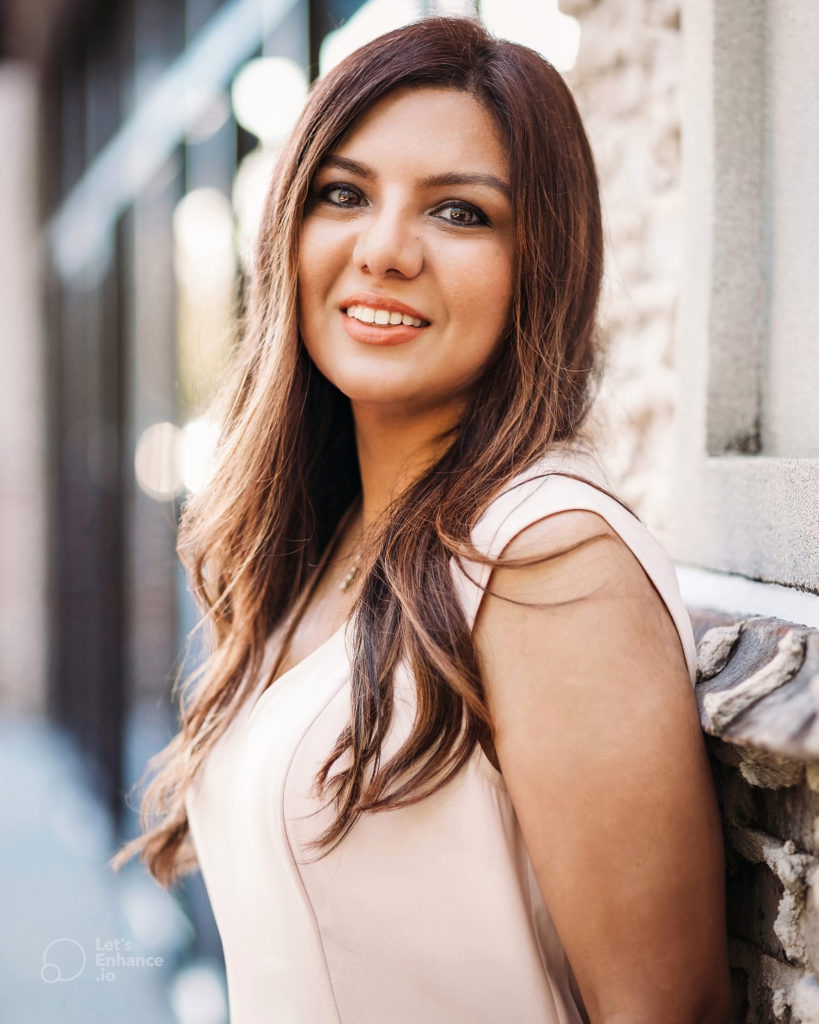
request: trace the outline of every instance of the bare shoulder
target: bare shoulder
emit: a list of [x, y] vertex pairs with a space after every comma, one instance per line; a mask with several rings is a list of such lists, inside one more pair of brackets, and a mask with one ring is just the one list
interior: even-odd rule
[[[497, 704], [499, 726], [504, 716], [502, 705], [514, 692], [507, 669], [514, 667], [516, 679], [537, 679], [545, 697], [555, 686], [594, 698], [598, 707], [626, 696], [637, 699], [639, 691], [650, 705], [665, 699], [670, 688], [690, 702], [691, 690], [682, 643], [668, 607], [635, 553], [603, 516], [591, 511], [572, 509], [551, 514], [532, 523], [513, 538], [502, 551], [501, 565], [493, 570], [475, 622], [474, 636], [478, 653], [487, 671], [488, 696]], [[544, 665], [552, 665], [557, 671], [542, 672]]]
[[694, 698], [680, 638], [667, 606], [633, 551], [603, 517], [591, 512], [567, 509], [526, 526], [505, 548], [502, 559], [533, 559], [529, 564], [494, 568], [476, 620], [474, 636], [492, 722], [495, 750], [539, 883], [593, 1019], [672, 1019], [664, 1014], [672, 1003], [680, 1009], [674, 1020], [698, 1020], [701, 1007], [725, 998], [727, 973], [723, 916], [723, 869], [719, 820]]
[[585, 509], [566, 509], [540, 518], [531, 524], [515, 536], [506, 547], [506, 553], [540, 551], [544, 553], [557, 552], [574, 545], [605, 535], [618, 536], [603, 516]]
[[[550, 514], [534, 522], [520, 532], [507, 544], [502, 553], [502, 560], [509, 563], [493, 570], [490, 586], [491, 595], [523, 602], [562, 602], [629, 596], [665, 607], [646, 572], [630, 548], [602, 515], [583, 509], [569, 509]], [[484, 620], [495, 602], [490, 599], [484, 601], [481, 611]]]

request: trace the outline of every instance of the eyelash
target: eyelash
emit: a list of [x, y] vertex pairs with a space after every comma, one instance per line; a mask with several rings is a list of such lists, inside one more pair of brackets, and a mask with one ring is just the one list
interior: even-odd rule
[[[478, 207], [471, 203], [460, 200], [451, 200], [441, 203], [436, 207], [436, 211], [454, 207], [467, 211], [475, 217], [476, 221], [469, 223], [465, 223], [445, 218], [446, 222], [459, 227], [489, 226], [490, 221], [486, 214]], [[318, 199], [340, 208], [348, 208], [353, 204], [340, 203], [330, 197], [331, 193], [338, 191], [353, 193], [360, 198], [362, 194], [359, 189], [350, 185], [338, 183], [331, 183], [321, 189], [318, 194]]]

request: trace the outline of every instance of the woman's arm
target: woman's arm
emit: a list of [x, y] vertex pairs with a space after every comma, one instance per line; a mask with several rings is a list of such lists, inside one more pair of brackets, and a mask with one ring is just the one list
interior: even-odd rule
[[637, 559], [604, 519], [589, 511], [560, 511], [528, 527], [506, 547], [506, 555], [557, 554], [547, 562], [526, 568], [493, 570], [490, 590], [522, 602], [548, 602], [552, 608], [523, 607], [486, 594], [475, 627], [475, 641], [484, 671], [496, 752], [542, 892], [573, 968], [593, 1024], [725, 1024], [729, 1018], [730, 989], [724, 917], [724, 873], [721, 825], [695, 702], [679, 638], [668, 611]]

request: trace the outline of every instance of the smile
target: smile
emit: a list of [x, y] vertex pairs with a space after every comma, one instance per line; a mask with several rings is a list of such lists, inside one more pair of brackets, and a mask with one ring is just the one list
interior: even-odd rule
[[419, 328], [427, 325], [425, 321], [405, 313], [383, 309], [373, 308], [362, 305], [351, 305], [344, 311], [348, 317], [366, 324], [374, 324], [380, 326], [396, 326], [401, 325]]

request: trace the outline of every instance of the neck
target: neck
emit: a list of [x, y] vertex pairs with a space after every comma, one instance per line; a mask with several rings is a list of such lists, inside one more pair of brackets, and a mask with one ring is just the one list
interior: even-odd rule
[[354, 403], [355, 437], [362, 484], [362, 530], [366, 530], [380, 519], [387, 508], [445, 449], [451, 440], [440, 436], [456, 423], [459, 410], [437, 408], [408, 419], [387, 415], [380, 411]]

